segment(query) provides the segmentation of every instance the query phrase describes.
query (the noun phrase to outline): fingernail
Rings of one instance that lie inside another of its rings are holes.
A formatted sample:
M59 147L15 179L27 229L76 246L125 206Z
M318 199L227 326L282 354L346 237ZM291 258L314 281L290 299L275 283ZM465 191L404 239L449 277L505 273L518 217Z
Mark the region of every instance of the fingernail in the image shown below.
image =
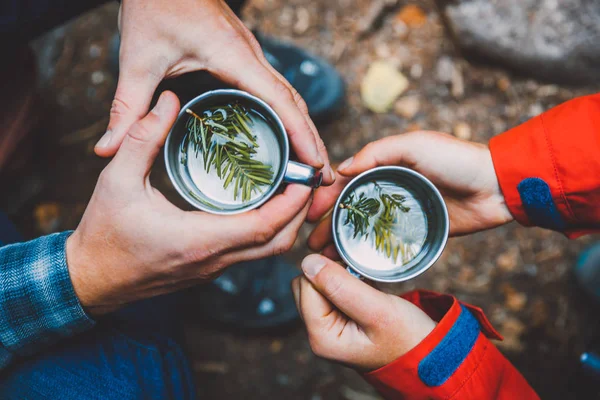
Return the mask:
M302 263L301 267L305 275L309 278L314 278L322 269L326 265L326 261L321 256L314 254L315 255L310 255L305 258Z
M161 95L158 100L156 106L152 109L152 113L156 114L156 115L160 116L166 112L168 111L168 103L169 102L165 101L165 96Z
M96 147L101 148L109 147L107 146L110 144L112 136L112 132L111 130L107 130L106 132L98 142L97 141Z
M317 161L322 165L326 164L325 163L323 158L321 154L317 150L316 157Z
M351 165L353 161L354 157L350 157L344 161L339 165L338 170L342 170L345 169Z
M328 165L327 168L330 181L335 181L336 178L335 173L331 167L332 166Z

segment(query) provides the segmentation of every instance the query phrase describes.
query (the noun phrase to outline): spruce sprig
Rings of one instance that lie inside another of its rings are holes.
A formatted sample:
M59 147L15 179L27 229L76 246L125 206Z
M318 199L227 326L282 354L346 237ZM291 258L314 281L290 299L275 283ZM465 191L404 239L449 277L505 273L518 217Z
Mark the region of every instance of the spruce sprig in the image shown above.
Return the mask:
M201 116L189 109L185 109L190 116L186 126L187 132L181 146L181 161L185 166L188 161L188 154L189 142L196 156L201 152L204 163L204 168L207 173L214 168L218 177L223 180L224 190L233 184L233 195L236 200L240 195L243 202L249 201L253 193L262 191L262 187L272 185L274 173L271 166L253 158L257 153L258 146L257 138L253 136L251 127L253 123L248 110L240 104L236 103L208 109Z
M366 197L365 193L361 193L358 199L355 199L354 192L348 196L348 200L340 204L340 208L348 210L344 224L345 225L352 224L354 231L353 238L356 238L359 234L362 236L369 236L367 231L369 224L369 219L375 215L376 215L380 207L380 202L376 199Z
M403 263L409 262L412 257L409 244L403 242L395 235L395 230L401 222L401 215L411 210L405 204L406 199L403 195L382 193L380 186L379 198L367 197L363 192L356 200L353 192L348 197L348 201L340 203L340 208L348 210L344 225L352 224L354 231L354 238L360 235L366 240L372 232L375 248L396 263L400 254Z

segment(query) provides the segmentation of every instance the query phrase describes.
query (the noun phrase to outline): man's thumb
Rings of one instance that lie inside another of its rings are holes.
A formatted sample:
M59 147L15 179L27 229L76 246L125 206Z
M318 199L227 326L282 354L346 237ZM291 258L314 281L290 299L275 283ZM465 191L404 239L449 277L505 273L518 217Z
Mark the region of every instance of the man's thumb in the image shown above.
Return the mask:
M162 93L155 107L142 119L131 126L124 139L113 161L117 166L123 168L123 174L134 175L141 177L145 177L149 172L160 149L164 143L166 137L176 118L179 111L179 101L176 95L171 92L167 91Z
M98 142L95 147L96 154L103 157L111 157L116 153L129 129L132 125L146 114L158 82L152 75L148 74L138 78L127 76L126 72L122 71L120 75L117 89L111 107L109 124L106 132Z

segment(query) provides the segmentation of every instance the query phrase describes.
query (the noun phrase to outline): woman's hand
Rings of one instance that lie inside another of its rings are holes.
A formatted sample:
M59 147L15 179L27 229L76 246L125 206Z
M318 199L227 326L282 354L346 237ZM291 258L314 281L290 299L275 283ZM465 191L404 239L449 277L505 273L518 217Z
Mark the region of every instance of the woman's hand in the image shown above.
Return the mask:
M309 255L302 263L303 276L295 279L291 284L298 310L306 326L311 347L315 354L326 359L338 362L364 372L375 370L388 364L409 351L422 341L434 328L436 323L420 309L411 303L399 297L382 293L351 275L340 265L320 255Z
M291 248L305 219L310 205L311 188L290 184L283 193L274 197L259 209L235 216L220 216L199 212L184 212L170 203L149 182L150 169L179 111L179 101L173 93L164 92L151 112L129 129L115 157L101 173L95 190L80 224L67 242L67 261L74 288L83 306L94 315L102 314L134 301L170 292L214 279L229 265L285 252Z
M109 158L115 154L130 127L147 113L153 94L161 80L197 70L206 70L227 83L253 94L267 102L281 118L287 130L293 149L301 161L317 168L323 168L324 184L332 183L335 176L329 165L326 149L310 117L305 102L287 81L267 62L256 39L223 0L123 0L119 15L119 26L121 37L119 81L110 114L110 120L107 132L96 145L96 154Z
M389 137L368 144L354 157L341 164L338 170L339 177L333 186L317 190L313 204L309 212L309 220L316 221L320 219L330 210L342 190L351 178L367 170L380 166L392 165L405 166L421 173L433 182L442 194L447 205L450 219L450 234L456 236L475 232L495 227L514 220L506 205L497 180L490 152L487 146L457 139L446 134L434 132L413 132ZM309 238L309 246L315 251L319 251L327 247L331 242L331 217L322 220ZM324 254L333 257L335 253L330 246Z

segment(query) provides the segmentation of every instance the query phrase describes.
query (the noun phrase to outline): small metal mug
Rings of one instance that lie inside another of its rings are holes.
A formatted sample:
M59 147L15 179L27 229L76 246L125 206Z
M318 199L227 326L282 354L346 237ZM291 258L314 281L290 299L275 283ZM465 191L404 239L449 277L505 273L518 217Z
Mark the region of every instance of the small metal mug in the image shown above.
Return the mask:
M290 146L288 137L282 121L272 108L262 100L246 92L233 89L221 89L203 93L192 100L182 107L177 119L170 132L166 141L164 154L166 168L171 181L178 192L185 200L197 209L215 214L236 214L248 211L259 207L271 198L283 182L301 184L315 188L320 186L322 179L322 173L313 167L289 160ZM230 103L235 101L239 102L256 111L266 118L278 140L280 148L281 160L279 171L275 172L274 181L270 188L255 201L237 206L220 204L204 196L191 179L188 172L183 173L179 167L180 159L180 147L186 133L186 126L189 116L184 110L189 109L194 110L199 113L210 107Z
M446 205L438 189L424 176L408 168L393 166L384 166L369 170L355 177L343 190L338 198L333 211L332 220L333 238L337 251L346 264L349 272L358 277L380 282L399 282L411 279L419 275L428 269L438 260L446 245L449 233L449 219ZM411 261L396 270L379 270L367 265L361 265L353 259L350 251L342 246L338 231L339 221L342 216L340 205L344 198L355 189L364 184L381 180L394 181L412 193L421 204L423 210L427 215L427 235L420 251Z

